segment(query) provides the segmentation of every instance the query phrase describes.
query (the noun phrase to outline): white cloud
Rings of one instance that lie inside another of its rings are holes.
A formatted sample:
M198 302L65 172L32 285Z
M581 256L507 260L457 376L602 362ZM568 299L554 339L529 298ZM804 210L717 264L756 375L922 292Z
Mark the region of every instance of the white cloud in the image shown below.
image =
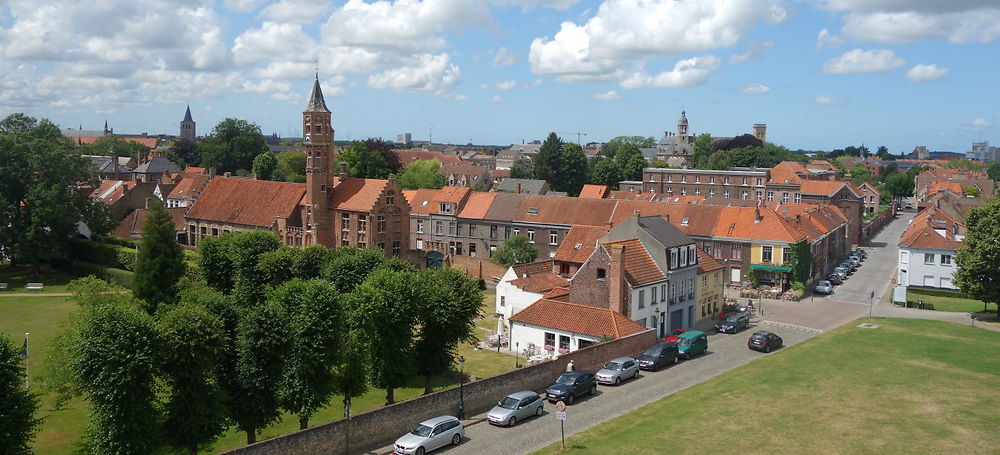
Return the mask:
M636 64L658 57L666 57L734 46L757 24L775 24L787 20L788 12L779 0L710 0L681 2L672 0L604 0L594 15L582 25L571 22L563 22L554 37L535 38L530 47L529 59L532 71L538 74L553 75L564 81L624 81L623 77L633 78L634 74L620 71L630 63Z
M491 0L491 3L503 6L508 6L517 5L522 7L522 10L527 11L535 7L544 7L562 10L565 10L579 2L581 0Z
M840 56L829 59L822 68L825 73L840 74L882 73L894 70L906 64L904 59L897 57L893 51L884 49L878 50L870 50L854 49Z
M267 6L261 11L260 15L271 20L278 22L310 23L316 20L328 8L330 4L325 2L319 2L312 0L281 0Z
M672 70L651 75L642 70L627 75L620 81L620 87L628 89L654 87L687 87L701 85L707 81L708 77L722 66L722 62L717 56L708 55L678 61Z
M517 82L514 80L507 80L509 81L505 81L497 83L495 87L499 90L510 90L517 87Z
M820 0L818 6L836 12L846 12L841 34L853 40L887 43L903 43L944 38L953 43L967 43L971 42L990 43L1000 38L1000 7L995 0L966 0L954 1L930 0Z
M224 0L222 3L226 8L234 11L243 12L249 12L255 10L258 6L267 0Z
M595 94L591 97L596 100L606 101L610 101L615 100L620 98L620 94L614 90L610 90L610 91L602 93Z
M460 73L459 67L451 62L448 54L422 54L417 56L418 63L413 66L405 66L391 69L369 76L368 83L372 88L417 92L427 92L442 96L450 95L450 90L458 81Z
M831 33L828 29L824 28L818 33L817 40L817 47L822 48L832 48L837 46L843 42L843 39Z
M503 98L498 95L494 95L490 100L492 102L500 102L504 101Z
M814 103L822 105L842 105L849 104L850 100L843 98L834 97L833 95L829 94L823 94L817 95L814 99Z
M399 54L428 53L442 49L446 44L445 39L439 35L446 30L457 29L475 25L489 25L492 19L485 3L465 0L431 0L425 1L403 0L392 3L384 1L369 3L359 0L349 0L346 4L332 14L322 28L323 42L331 46L350 46L381 49Z
M977 127L988 127L992 126L992 123L984 118L980 117L975 119L974 119L971 124L972 126Z
M299 52L294 53L304 57L306 62L316 53L315 44L303 31L301 26L296 24L265 21L259 28L246 30L234 40L232 51L235 63L239 65L245 65L289 58L289 43L295 43L299 48Z
M950 70L948 67L940 67L935 64L917 64L906 72L906 78L911 82L924 82L940 80L946 76Z
M771 88L762 84L752 84L741 88L741 92L748 94L765 94L771 92L772 90Z
M511 50L505 47L501 47L497 50L492 62L493 66L497 67L501 67L513 65L516 63L519 56L519 52Z
M732 55L730 58L730 63L737 63L750 61L759 59L772 47L774 43L770 41L766 42L754 42L748 45L746 51L742 53Z

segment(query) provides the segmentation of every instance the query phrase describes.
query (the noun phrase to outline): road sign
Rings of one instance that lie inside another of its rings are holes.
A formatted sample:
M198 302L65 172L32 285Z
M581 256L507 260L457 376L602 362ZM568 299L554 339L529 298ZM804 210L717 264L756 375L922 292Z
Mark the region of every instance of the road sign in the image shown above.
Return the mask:
M563 412L566 410L566 406L564 402L562 401L558 401L555 405L556 410L559 412Z
M565 412L557 412L555 413L557 420L561 421L566 420L567 413Z

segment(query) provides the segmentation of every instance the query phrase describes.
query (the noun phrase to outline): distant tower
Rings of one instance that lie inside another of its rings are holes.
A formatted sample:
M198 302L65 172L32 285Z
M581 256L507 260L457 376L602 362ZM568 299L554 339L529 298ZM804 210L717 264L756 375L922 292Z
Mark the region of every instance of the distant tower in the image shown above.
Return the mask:
M678 143L681 144L687 144L688 128L688 121L686 117L686 112L682 111L680 119L678 120L677 129L677 135L679 136Z
M180 139L195 142L196 130L196 122L192 118L190 108L188 105L187 107L184 118L180 123Z
M754 137L758 139L762 142L766 142L766 124L753 124L753 133Z
M104 123L104 132L103 130L104 135L114 134L113 133L113 129L109 129L108 123L106 119Z
M334 241L329 218L329 194L332 189L332 181L330 177L330 168L334 150L334 131L331 124L331 112L326 106L317 74L308 104L303 112L303 139L307 158L305 170L306 178L307 229L311 230L313 237L310 243L333 247Z

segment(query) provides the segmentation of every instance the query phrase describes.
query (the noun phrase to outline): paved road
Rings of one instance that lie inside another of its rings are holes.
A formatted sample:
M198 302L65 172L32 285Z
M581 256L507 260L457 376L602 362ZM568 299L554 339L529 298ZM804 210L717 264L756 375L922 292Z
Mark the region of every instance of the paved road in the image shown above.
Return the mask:
M834 294L828 298L832 300L869 304L871 292L875 292L875 300L888 295L890 284L897 272L898 258L898 248L897 243L901 235L914 215L914 212L901 212L899 217L885 226L881 232L867 245L862 246L868 253L868 257L853 275L841 285L835 287Z

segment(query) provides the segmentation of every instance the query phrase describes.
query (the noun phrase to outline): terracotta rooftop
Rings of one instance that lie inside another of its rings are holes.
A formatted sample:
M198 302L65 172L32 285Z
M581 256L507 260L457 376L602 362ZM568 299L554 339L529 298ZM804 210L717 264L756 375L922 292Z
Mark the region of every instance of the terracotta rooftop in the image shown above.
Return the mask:
M964 189L961 184L957 182L941 181L932 181L927 192L929 194L937 193L937 192L945 190L950 191L957 195L964 195Z
M521 195L522 199L516 210L514 217L515 220L527 222L569 225L605 226L609 221L609 216L614 205L613 201L598 199L586 199L532 195Z
M468 164L456 155L450 155L434 151L414 150L394 150L404 168L416 160L425 160L438 159L442 165L447 164Z
M186 177L181 179L166 198L177 199L193 198L208 182L211 178L210 176L203 174L197 174L192 177Z
M705 273L720 269L724 267L721 263L709 255L700 248L697 248L698 260L697 274Z
M520 278L510 281L511 284L526 292L540 294L550 291L556 287L568 285L568 280L550 271L549 272L530 275L524 278Z
M802 179L799 176L800 173L808 173L807 169L799 163L795 162L784 161L776 165L770 169L768 183L785 184L797 184L802 183Z
M932 206L917 214L912 220L910 224L901 236L899 246L933 249L956 250L964 245L962 241L956 239L955 232L964 232L964 226L936 207Z
M570 294L569 287L560 286L554 288L542 295L542 299L553 299L562 301L566 301L566 300Z
M132 212L121 221L111 234L118 237L127 238L141 237L146 222L148 218L149 210L145 209L137 209ZM166 209L170 215L176 231L184 231L186 224L184 215L186 208L180 207L178 208L168 208Z
M582 264L589 258L597 246L598 240L608 232L608 227L573 225L562 240L553 258L557 261L569 262Z
M133 181L111 180L103 180L99 187L92 191L90 197L106 204L113 204L126 195L140 183Z
M243 178L234 178L216 177L207 184L199 197L188 211L186 218L269 228L278 216L291 216L305 196L306 190L305 184L256 180Z
M665 279L666 277L656 264L638 238L617 242L610 242L605 244L606 246L615 245L620 245L624 246L624 263L626 279L632 286L638 286Z
M837 181L811 180L803 180L801 183L800 192L803 194L807 194L828 196L832 196L848 183ZM852 189L857 194L858 192Z
M458 217L466 218L483 219L489 210L494 200L498 193L476 192L472 192L465 204L461 209Z
M373 207L387 185L389 180L375 179L369 179L348 177L342 180L339 178L334 178L334 186L330 206L331 209L359 211L370 211Z
M585 184L581 190L578 197L581 198L604 199L608 194L608 187L604 185Z
M620 314L609 309L547 299L541 299L512 316L510 321L551 328L562 331L578 333L598 337L618 338L650 330Z
M514 271L517 277L521 278L525 278L531 275L549 273L553 270L553 260L543 260L537 262L515 265L511 267Z
M510 170L508 169L497 169L493 171L492 172L493 178L495 179L499 179L506 178L510 176Z

